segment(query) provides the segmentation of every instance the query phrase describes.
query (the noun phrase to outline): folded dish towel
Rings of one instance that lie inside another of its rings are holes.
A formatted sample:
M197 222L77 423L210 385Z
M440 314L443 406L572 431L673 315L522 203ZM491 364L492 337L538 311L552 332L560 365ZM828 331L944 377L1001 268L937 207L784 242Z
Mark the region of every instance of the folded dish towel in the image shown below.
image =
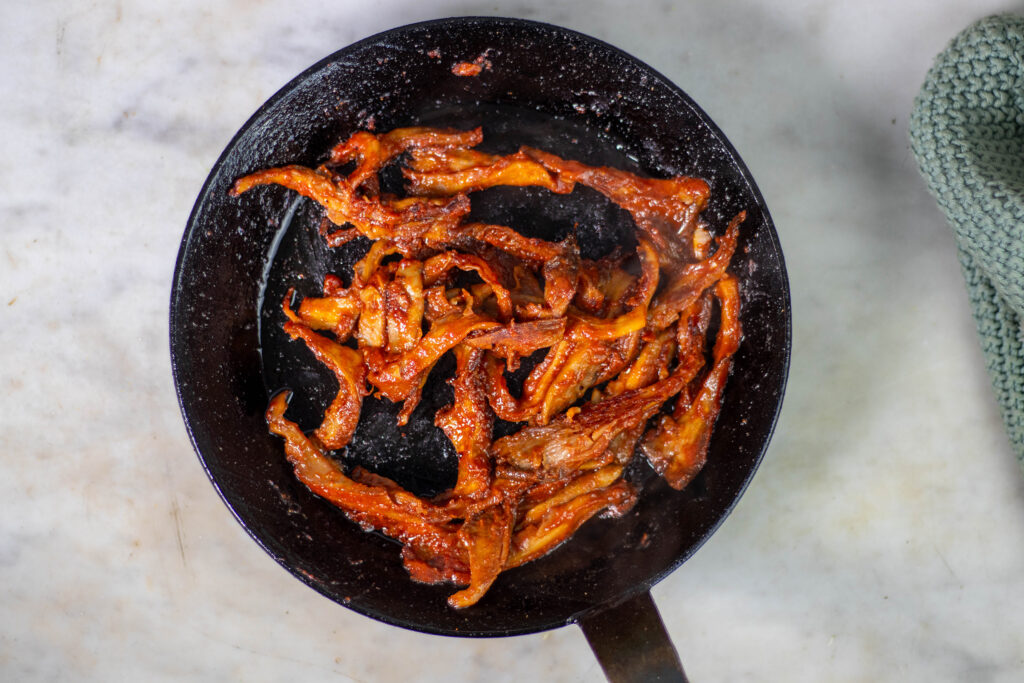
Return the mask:
M916 100L910 122L911 144L922 173L954 231L959 249L959 256L987 365L1010 439L1024 467L1024 283L1024 17L998 16L983 19L962 32L937 58Z

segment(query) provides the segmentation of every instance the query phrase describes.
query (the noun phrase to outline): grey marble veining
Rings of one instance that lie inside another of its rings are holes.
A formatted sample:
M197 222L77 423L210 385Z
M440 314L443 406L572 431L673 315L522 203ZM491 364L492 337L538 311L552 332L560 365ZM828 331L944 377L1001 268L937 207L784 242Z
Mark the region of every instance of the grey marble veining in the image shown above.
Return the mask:
M595 35L645 60L689 92L726 132L755 175L778 225L793 289L794 357L786 403L769 455L736 511L700 552L653 591L693 681L1019 681L1024 673L1024 480L1007 444L987 382L949 231L917 175L905 135L910 103L934 55L971 20L1016 6L1008 2L808 2L640 3L589 2L484 4L460 1L148 3L8 3L0 31L0 377L0 506L0 680L82 680L597 681L602 676L578 628L497 641L439 638L390 628L333 604L288 575L248 538L223 506L191 451L176 404L167 349L167 308L172 270L184 224L205 176L232 134L268 96L313 62L358 38L411 21L459 14L497 14L549 21Z

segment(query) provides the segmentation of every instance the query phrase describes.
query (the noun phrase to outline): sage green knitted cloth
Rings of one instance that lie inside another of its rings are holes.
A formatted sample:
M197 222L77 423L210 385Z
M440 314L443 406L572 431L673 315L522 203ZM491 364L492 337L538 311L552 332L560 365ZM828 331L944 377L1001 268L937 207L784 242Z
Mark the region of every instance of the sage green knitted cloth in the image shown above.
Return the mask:
M960 261L988 368L1011 443L1024 467L1024 344L1021 323L1024 318L1024 17L997 16L984 19L966 29L937 57L915 101L910 123L911 146L925 179L953 229L958 244Z

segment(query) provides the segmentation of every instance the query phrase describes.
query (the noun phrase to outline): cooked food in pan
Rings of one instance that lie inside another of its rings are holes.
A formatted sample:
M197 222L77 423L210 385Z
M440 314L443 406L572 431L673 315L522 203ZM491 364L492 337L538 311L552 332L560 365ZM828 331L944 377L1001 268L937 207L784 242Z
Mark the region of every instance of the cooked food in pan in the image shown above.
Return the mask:
M700 218L711 192L706 181L687 177L652 179L612 168L589 166L527 147L507 156L479 152L482 132L405 127L381 134L358 132L332 149L328 161L317 168L289 166L259 171L238 180L231 191L235 196L263 184L280 184L316 201L326 211L321 233L331 247L365 235L373 244L351 272L326 276L320 296L283 300L284 330L334 373L339 387L318 428L307 434L286 416L290 392L274 395L266 414L270 430L285 440L285 452L299 480L358 524L401 541L403 562L414 581L460 585L448 602L461 609L479 602L500 573L547 554L595 515L614 516L628 512L638 494L623 472L635 457L643 457L673 488L683 489L702 469L734 355L741 341L739 284L729 270L744 212L716 232ZM400 404L399 425L410 419L434 365L446 354L454 355L453 403L435 413L434 422L452 442L460 460L455 487L431 499L420 497L379 474L345 464L344 451L358 425L363 399L371 394ZM556 243L523 235L513 227L470 221L470 193L497 186L531 186L566 195L578 185L590 187L630 213L636 225L636 249L620 249L593 261L582 257L574 235ZM406 186L402 197L381 192L381 171L392 165L401 168ZM528 359L532 364L519 391L508 379ZM519 430L495 439L495 419L518 424Z

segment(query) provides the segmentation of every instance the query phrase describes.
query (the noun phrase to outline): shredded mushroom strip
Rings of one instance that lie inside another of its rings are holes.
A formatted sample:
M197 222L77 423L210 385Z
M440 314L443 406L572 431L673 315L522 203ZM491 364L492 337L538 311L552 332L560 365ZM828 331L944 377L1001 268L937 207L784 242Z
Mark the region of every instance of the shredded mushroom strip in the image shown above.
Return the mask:
M700 215L711 195L707 182L694 178L650 179L612 168L592 167L528 147L501 157L472 149L482 141L481 130L460 131L416 127L376 134L361 131L334 147L327 162L316 169L294 166L266 169L239 179L230 192L235 196L267 183L284 186L318 202L326 212L320 231L329 246L341 246L360 234L373 241L368 254L354 266L349 288L335 275L326 276L320 297L305 297L296 307L291 290L283 303L286 334L303 343L337 377L338 389L318 428L308 435L285 416L289 394L276 394L265 415L271 431L285 439L285 450L299 480L365 528L377 529L403 543L402 560L414 581L462 585L448 600L452 608L467 608L481 599L501 572L544 556L594 515L617 516L629 511L638 494L623 473L637 452L674 488L684 488L702 469L734 355L741 341L739 283L727 270L737 244L743 211L714 239ZM456 486L431 500L419 497L390 480L357 467L347 474L331 454L346 447L357 427L364 397L372 393L402 405L398 424L408 421L433 367L447 353L455 354L454 403L436 412L435 423L453 443L460 462ZM597 191L631 214L638 230L636 253L616 252L596 261L581 258L574 235L559 243L525 237L511 227L469 222L469 193L496 186L532 186L567 195L578 183ZM406 180L406 197L381 194L379 173L389 164L400 164ZM517 369L522 359L544 349L547 353L529 372L517 397L509 388L506 373ZM495 417L522 424L518 432L493 440ZM456 275L471 270L475 285Z

